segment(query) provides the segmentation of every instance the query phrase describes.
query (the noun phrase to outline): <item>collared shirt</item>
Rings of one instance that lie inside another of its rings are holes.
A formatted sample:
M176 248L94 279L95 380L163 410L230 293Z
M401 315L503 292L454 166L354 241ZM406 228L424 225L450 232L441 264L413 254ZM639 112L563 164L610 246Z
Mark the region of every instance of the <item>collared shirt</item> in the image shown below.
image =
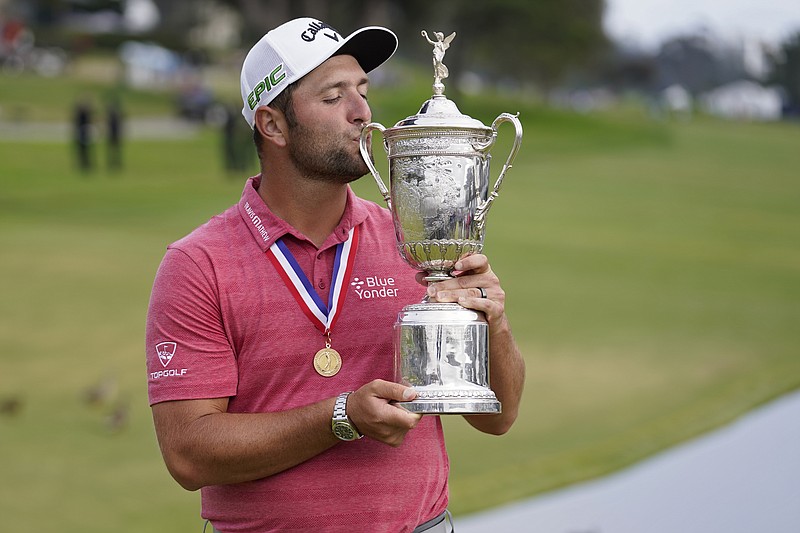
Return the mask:
M257 192L259 176L248 180L240 202L169 247L155 278L148 315L146 339L149 399L151 404L172 400L229 397L229 413L276 412L307 405L359 387L374 379L394 380L392 327L400 308L421 300L425 289L414 280L415 272L397 253L390 212L349 192L346 207L338 226L319 249L302 234L269 211ZM426 415L397 450L368 438L338 445L290 470L253 482L202 488L203 515L222 531L278 531L291 527L295 531L411 531L413 527L446 509L448 465L440 419ZM313 366L313 355L325 345L325 337L308 319L265 254L277 238L283 240L322 299L327 303L336 246L345 240L351 227L359 226L360 240L351 280L345 280L346 297L331 335L332 346L342 355L342 370L332 378L318 375Z

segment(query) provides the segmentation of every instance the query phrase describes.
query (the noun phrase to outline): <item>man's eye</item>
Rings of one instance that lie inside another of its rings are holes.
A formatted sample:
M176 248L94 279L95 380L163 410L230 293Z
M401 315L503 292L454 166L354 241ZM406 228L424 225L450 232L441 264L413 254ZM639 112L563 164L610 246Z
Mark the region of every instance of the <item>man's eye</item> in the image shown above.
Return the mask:
M335 96L335 97L324 99L323 102L326 103L331 104L336 102L341 99L341 96Z

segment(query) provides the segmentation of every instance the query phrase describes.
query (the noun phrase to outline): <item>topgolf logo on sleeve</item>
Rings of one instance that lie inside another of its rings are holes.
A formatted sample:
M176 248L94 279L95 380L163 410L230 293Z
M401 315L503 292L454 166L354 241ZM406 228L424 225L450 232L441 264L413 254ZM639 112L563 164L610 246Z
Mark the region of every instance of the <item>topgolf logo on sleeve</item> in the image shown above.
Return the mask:
M186 368L178 369L166 369L176 354L177 348L177 343L172 341L160 342L155 346L155 350L162 365L166 370L162 370L150 373L150 377L153 379L159 379L165 377L178 377L186 375L188 371Z
M162 342L157 344L155 348L160 361L164 367L168 366L175 354L177 345L175 342Z

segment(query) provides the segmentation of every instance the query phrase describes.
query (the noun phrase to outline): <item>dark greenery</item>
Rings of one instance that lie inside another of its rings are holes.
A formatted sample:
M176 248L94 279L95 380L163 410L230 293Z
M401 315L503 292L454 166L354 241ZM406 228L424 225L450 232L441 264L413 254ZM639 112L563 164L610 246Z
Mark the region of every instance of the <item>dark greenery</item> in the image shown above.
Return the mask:
M782 87L785 92L791 107L790 113L797 117L800 116L800 31L798 31L784 42L776 58L774 58L774 64L771 76L772 81Z
M430 3L417 0L417 9L412 8L411 13L426 14L415 21L423 28L437 24L445 34L456 30L458 42L448 54L457 73L472 70L486 73L497 79L532 80L545 88L554 87L571 68L586 67L598 58L608 43L602 29L604 0L499 0L492 2L476 2L465 0L446 2L426 8ZM431 20L426 20L429 11L433 11Z
M243 14L242 43L254 42L268 29L290 18L313 14L346 34L362 24L385 24L401 35L419 35L420 29L458 33L458 41L448 53L448 59L456 70L468 69L499 77L513 75L516 79L536 81L546 87L554 86L570 69L585 67L593 61L607 44L602 25L604 0L495 0L491 2L460 0L433 2L426 0L347 0L307 2L284 0L226 0L220 1ZM76 2L67 0L37 0L28 3L37 31L46 42L72 48L86 44L87 40L94 46L115 47L132 36L118 33L83 35L63 27L61 20L68 13L105 8L119 12L119 2L105 1ZM189 29L202 22L203 12L191 1L157 0L162 20L158 28L137 38L157 41L176 50L189 51ZM422 39L404 40L398 54L417 56L430 46Z

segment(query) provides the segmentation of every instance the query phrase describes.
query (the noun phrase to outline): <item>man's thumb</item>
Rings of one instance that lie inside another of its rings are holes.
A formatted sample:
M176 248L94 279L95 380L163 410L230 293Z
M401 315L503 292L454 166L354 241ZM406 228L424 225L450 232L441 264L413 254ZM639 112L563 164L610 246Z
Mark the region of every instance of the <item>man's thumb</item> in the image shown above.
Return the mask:
M415 398L417 395L416 391L412 388L408 387L403 390L402 395L402 400L405 401L409 401Z

